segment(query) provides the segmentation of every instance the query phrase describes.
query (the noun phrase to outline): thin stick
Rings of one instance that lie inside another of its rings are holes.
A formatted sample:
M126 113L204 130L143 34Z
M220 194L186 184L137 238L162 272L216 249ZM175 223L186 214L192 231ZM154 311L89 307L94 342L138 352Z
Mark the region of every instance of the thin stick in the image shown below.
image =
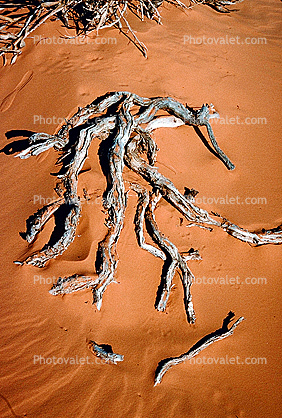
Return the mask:
M216 341L221 340L233 334L234 330L244 319L244 317L240 317L228 330L228 326L231 322L235 314L230 311L226 318L223 321L222 327L218 329L214 332L205 336L195 344L185 353L177 357L168 358L160 361L157 367L155 374L155 386L161 383L163 377L166 372L173 366L181 363L192 358L198 354L204 349Z

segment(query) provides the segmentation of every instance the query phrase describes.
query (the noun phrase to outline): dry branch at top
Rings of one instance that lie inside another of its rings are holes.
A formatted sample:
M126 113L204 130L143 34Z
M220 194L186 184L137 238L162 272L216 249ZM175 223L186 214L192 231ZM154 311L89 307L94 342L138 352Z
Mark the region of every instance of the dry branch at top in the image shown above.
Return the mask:
M56 175L58 180L55 190L58 194L58 199L40 209L33 215L28 218L26 232L20 235L31 244L51 217L55 217L55 227L48 243L41 249L18 263L44 267L48 261L62 254L74 240L78 223L82 212L81 199L78 195L78 178L88 154L89 148L93 139L100 140L99 154L102 171L107 181L107 186L103 196L103 207L107 215L105 224L108 230L104 239L99 242L95 264L95 273L90 277L77 274L60 278L50 291L52 295L66 294L85 289L92 289L93 301L100 310L104 292L110 283L114 282L118 260L117 245L123 226L127 200L123 172L125 164L147 182L147 189L138 184L131 184L131 188L137 193L138 197L135 220L135 229L138 245L163 261L163 269L155 306L160 311L165 311L176 271L180 275L184 292L184 304L188 322L194 323L195 316L190 289L194 277L187 264L191 260L200 258L198 252L191 249L185 253L180 253L175 245L160 232L155 215L155 211L158 201L162 198L182 214L188 222L188 226L198 226L212 231L216 227L220 228L231 236L255 246L282 243L282 230L281 225L273 229L251 232L236 225L220 215L208 212L195 204L196 190L186 188L185 193L181 193L168 178L161 174L155 165L157 148L151 132L161 127L174 127L185 125L205 127L210 141L210 147L230 171L234 166L218 145L209 122L211 118L219 116L212 107L206 104L196 111L169 97L144 98L129 92L112 92L100 97L84 108L80 108L53 136L42 133L33 134L28 138L27 143L16 156L25 159L44 152L52 147L61 154L57 161L61 168ZM146 244L144 230L150 235L156 245Z
M16 1L0 0L0 11L2 12L0 16L0 54L6 63L5 59L7 55L11 55L11 63L14 63L25 44L25 39L30 37L31 33L44 23L50 19L56 19L60 20L65 28L75 30L76 36L83 35L88 35L94 31L98 32L101 29L112 27L116 28L130 40L142 53L146 58L147 54L147 48L138 38L131 26L128 20L128 15L134 15L143 21L145 17L161 24L161 17L158 8L164 3L169 3L184 9L188 7L179 0L73 0L46 1L44 0L20 0ZM228 5L232 5L243 0L190 0L188 8L192 4L205 4L220 12L229 12Z

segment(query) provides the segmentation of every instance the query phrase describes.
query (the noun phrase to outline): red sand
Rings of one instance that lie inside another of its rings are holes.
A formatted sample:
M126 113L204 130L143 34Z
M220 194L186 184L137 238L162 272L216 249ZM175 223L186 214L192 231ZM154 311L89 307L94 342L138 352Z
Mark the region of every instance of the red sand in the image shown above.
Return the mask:
M166 203L162 203L156 213L160 229L183 251L192 247L200 250L203 261L190 263L195 278L239 277L239 281L264 279L262 284L194 284L192 290L197 319L195 326L187 325L182 299L181 283L177 276L166 314L155 311L154 302L163 263L137 247L133 226L136 197L130 195L125 224L118 247L119 263L116 278L119 284L112 284L106 291L100 313L91 304L91 292L83 292L62 297L51 296L47 279L75 273L91 274L98 242L105 234L104 215L101 211L101 194L106 184L97 159L97 143L93 143L87 165L92 170L80 175L80 185L95 193L94 205L84 205L77 238L65 253L42 269L29 266L20 267L12 263L44 245L52 229L51 220L31 249L17 234L25 229L25 220L44 203L43 199L52 198L55 179L48 174L55 170L56 152L50 151L23 161L1 153L2 175L1 222L1 368L0 417L25 416L35 418L153 417L234 418L281 417L279 379L281 375L280 335L281 246L253 248L217 230L211 232L179 225L179 213ZM31 39L15 66L2 68L0 89L1 149L9 142L5 137L6 131L20 129L51 133L55 132L58 122L106 91L127 90L147 97L168 95L195 107L211 101L225 122L237 117L242 122L247 118L265 118L266 123L214 123L213 128L219 144L236 166L235 172L228 172L221 162L208 151L192 128L163 129L154 133L159 147L157 166L181 191L186 186L200 190L198 198L213 198L214 202L200 205L206 209L216 211L238 224L251 230L260 227L273 227L281 223L281 143L279 139L281 98L279 78L281 71L280 54L281 34L279 28L281 4L273 0L247 0L238 5L240 10L229 15L221 15L206 7L198 6L186 14L172 7L162 7L163 24L133 22L139 37L149 47L148 61L115 30L101 32L102 37L116 37L117 44L47 45L42 42L35 46ZM185 363L170 369L159 386L153 387L154 371L160 359L186 352L201 337L219 327L230 309L246 319L235 331L233 336L214 344L200 354L196 364ZM239 45L194 45L183 42L184 36L213 37L267 38L267 44ZM125 356L124 362L114 365L97 364L87 347L88 339L112 345L115 352ZM87 357L95 364L34 364L34 356L64 358ZM215 203L215 199L227 196L241 198L265 198L264 203L238 205ZM40 27L35 35L55 38L65 31L57 21ZM54 118L55 124L37 123L40 119ZM232 356L245 364L226 364ZM125 179L137 178L126 170ZM250 360L257 364L246 364Z

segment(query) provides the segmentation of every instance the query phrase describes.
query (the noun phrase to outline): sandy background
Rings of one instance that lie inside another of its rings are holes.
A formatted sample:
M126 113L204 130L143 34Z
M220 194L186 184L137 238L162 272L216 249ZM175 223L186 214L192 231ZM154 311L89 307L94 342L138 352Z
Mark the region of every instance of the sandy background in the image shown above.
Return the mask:
M200 250L203 260L191 262L190 266L196 278L239 277L241 282L248 278L264 278L264 284L195 284L192 289L197 321L192 327L187 324L182 299L182 286L177 276L166 314L154 311L154 302L163 263L138 247L132 227L137 197L130 196L124 227L118 247L120 261L116 277L119 284L112 284L106 291L100 313L91 304L91 292L83 292L62 297L53 297L48 292L51 280L60 275L92 272L98 242L106 234L100 198L106 184L97 157L98 143L92 143L87 169L80 177L80 185L93 194L92 204L84 205L77 238L65 253L43 269L13 264L13 260L22 259L43 246L52 230L53 221L49 222L31 249L20 237L18 232L24 230L26 219L54 195L55 178L48 174L55 170L56 153L52 150L25 161L2 153L0 228L1 244L1 337L0 416L5 418L26 416L32 418L155 417L228 418L281 417L279 385L281 333L281 246L252 248L216 229L213 233L180 225L180 215L166 203L162 203L156 213L161 230L183 251L193 247ZM191 127L158 130L154 135L159 147L157 164L161 172L170 178L182 192L185 186L200 190L199 198L240 197L240 202L249 197L266 198L266 204L201 204L206 209L216 211L245 228L273 227L281 223L281 112L281 65L280 58L281 32L280 24L281 3L273 0L247 0L240 4L238 13L221 15L206 7L199 6L185 13L172 7L162 7L163 24L133 22L139 36L149 49L148 61L115 30L100 32L103 38L116 38L116 44L51 45L30 41L15 66L2 68L0 90L1 149L11 141L4 134L11 130L24 129L36 132L53 133L57 127L57 119L66 117L107 91L128 90L147 97L168 95L195 107L212 102L222 118L266 118L266 123L242 124L219 123L212 125L218 142L237 168L231 173L209 152ZM200 354L198 364L182 364L171 369L165 376L161 385L153 387L154 370L160 359L183 353L204 335L218 328L230 309L246 318L231 337L216 343ZM193 45L183 41L185 35L196 37L266 37L267 45ZM88 339L112 345L115 352L124 355L125 361L115 366L96 363L87 347ZM95 364L75 365L34 364L34 355L45 357L89 357ZM225 356L256 359L265 358L267 364L215 364L215 360ZM35 34L46 38L66 33L58 22L51 22L40 28ZM53 124L36 122L39 117L56 119ZM125 170L125 179L131 180L137 177ZM213 359L211 364L203 364L204 357Z

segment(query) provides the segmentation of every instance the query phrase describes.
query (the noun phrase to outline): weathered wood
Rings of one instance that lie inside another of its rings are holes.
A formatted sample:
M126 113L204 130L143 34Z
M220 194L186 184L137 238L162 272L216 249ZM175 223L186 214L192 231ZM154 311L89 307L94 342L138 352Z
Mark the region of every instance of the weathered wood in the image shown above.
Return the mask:
M143 150L144 137L142 132L138 131L138 135L134 136L128 144L125 156L125 161L128 167L140 175L152 186L157 188L162 194L165 199L171 204L190 222L192 226L208 227L211 231L213 226L219 227L232 236L251 245L256 246L270 244L282 244L282 225L268 230L264 229L260 231L249 231L242 228L231 222L223 216L211 214L195 205L193 196L186 197L179 192L172 182L160 173L157 168L146 161L141 155L141 150ZM224 153L226 164L231 170L233 165ZM208 133L209 135L213 134L209 123L203 120L204 126L209 126ZM214 141L215 149L219 150L218 144ZM195 124L195 121L192 122L192 117L190 117L191 124ZM221 158L224 158L221 150Z
M61 154L57 161L60 166L56 188L59 198L54 202L41 208L27 220L27 231L21 235L31 243L51 217L55 217L55 228L48 243L39 251L17 263L44 267L48 261L62 254L74 240L81 212L81 200L77 191L78 177L88 155L88 150L93 139L97 138L101 141L99 154L102 170L107 180L107 187L103 197L103 203L108 231L104 239L99 243L93 276L73 274L68 277L60 278L50 291L52 295L64 294L91 288L93 293L93 301L100 310L103 295L108 285L113 282L118 261L116 249L123 225L127 200L123 177L124 164L143 178L152 188L151 194L139 185L131 185L139 197L135 219L135 228L138 242L140 246L165 262L167 270L163 269L162 282L156 307L160 310L165 309L175 271L179 270L184 290L184 300L188 322L194 322L194 314L190 292L193 276L185 262L191 259L201 259L196 251L180 254L176 247L160 233L154 215L155 204L162 197L185 217L189 226L196 226L211 229L218 227L234 237L255 246L282 243L282 226L268 230L251 232L239 227L218 214L202 209L195 204L196 191L186 187L184 195L177 189L171 181L161 174L155 164L156 160L157 146L152 136L154 130L163 127L175 127L183 125L204 126L214 149L218 156L229 169L234 169L233 165L217 144L209 120L218 116L211 105L204 104L199 110L189 108L170 97L144 98L129 92L112 92L98 98L84 108L80 108L53 136L42 133L30 135L26 148L16 155L24 159L48 150L52 147ZM144 235L144 223L157 246L147 244Z
M96 285L98 281L97 277L93 279L91 278L92 277L75 274L74 275L61 278L60 276L59 278L49 291L50 294L55 296L56 295L60 295L69 294L78 291L86 289L91 289Z
M35 0L21 1L17 2L13 1L0 0L0 8L2 12L0 18L0 56L2 56L5 65L7 55L11 55L11 63L14 63L25 45L25 41L37 28L50 19L55 17L61 21L65 28L75 30L76 35L72 37L64 37L70 40L75 38L80 35L87 36L92 32L111 27L115 27L131 41L141 52L147 58L147 48L139 39L132 28L127 18L127 12L133 14L142 20L146 18L157 21L155 22L161 23L161 16L158 9L164 2L169 3L186 10L187 6L179 0L111 0L107 1L85 0L69 0L41 1ZM206 4L211 7L220 12L229 12L228 5L232 5L243 0L191 0L190 5L199 3Z
M113 353L112 347L110 345L106 344L102 344L100 345L96 343L97 342L91 340L90 342L89 340L89 348L92 353L96 356L102 359L104 363L113 364L117 365L116 364L124 360L124 356L122 355Z
M166 200L173 206L190 222L200 224L206 224L216 226L220 226L220 222L210 217L207 211L204 210L195 205L190 199L186 199L180 191L175 187L173 183L158 171L157 167L153 166L146 162L146 160L140 156L140 140L138 136L136 136L128 143L125 157L125 161L128 167L140 175L152 186L158 189Z
M184 304L188 322L193 324L195 321L195 316L190 289L193 282L194 277L176 246L161 233L158 228L154 213L156 205L162 196L159 192L149 194L144 188L137 188L136 186L135 190L138 194L139 198L139 205L145 201L146 205L144 208L144 218L147 223L147 231L156 244L158 245L161 251L162 257L165 256L161 280L156 299L155 306L158 311L165 311L171 290L173 286L172 283L174 277L177 270L179 271L184 290ZM135 219L135 225L137 225L137 232L141 231L140 224L143 218L139 216L143 214L143 210L140 212L137 204L137 215ZM155 247L149 246L144 244L140 246L153 254L153 255L158 256L157 254L154 254Z
M114 280L114 276L118 261L116 253L116 247L123 225L124 217L126 206L126 199L123 179L122 174L124 166L124 159L125 147L130 137L132 123L133 119L128 109L132 104L132 101L130 100L125 104L123 117L119 117L118 122L118 131L105 157L107 161L107 188L104 195L103 204L108 213L108 217L106 221L108 232L104 240L99 243L98 250L98 256L96 260L96 271L99 276L99 285L93 287L93 303L96 303L98 310L101 308L102 298L104 292L109 284Z
M97 118L94 125L90 124L88 127L81 129L78 140L68 148L64 150L62 156L57 160L63 166L57 176L60 181L57 185L64 185L64 199L60 199L50 207L44 207L27 220L27 233L23 235L30 242L40 231L51 215L60 213L60 217L57 221L60 231L58 236L56 226L49 242L40 250L25 259L22 264L30 264L39 267L44 267L49 260L62 254L74 240L77 227L81 213L81 204L80 199L77 194L77 189L78 175L82 168L88 154L88 150L93 137L102 136L114 128L115 124L115 118L111 117L103 120ZM44 138L44 134L32 135L29 140L29 146L23 151L18 154L21 158L27 158L45 151L53 145L54 149L58 150L59 143L61 149L63 144L66 145L65 136L65 129L61 129L56 137L48 135ZM71 124L75 127L74 123ZM79 122L82 118L81 116Z
M138 201L134 220L136 237L137 237L138 245L143 249L149 252L153 255L160 258L165 261L166 257L165 253L161 250L145 242L144 232L145 212L149 204L149 194L146 189L142 188L139 184L131 184L131 188L138 194Z
M44 206L26 220L26 232L21 234L22 238L23 238L29 243L31 243L42 229L48 220L53 216L55 212L62 204L65 199L61 198L53 202Z
M214 332L205 336L195 344L185 353L177 357L171 357L164 360L160 361L157 367L155 374L155 386L161 383L163 377L166 372L173 366L181 363L185 361L189 360L198 354L204 349L216 341L221 340L233 334L234 330L244 319L244 317L240 317L229 329L228 327L232 320L235 315L231 311L227 316L223 321L222 327L218 329Z

